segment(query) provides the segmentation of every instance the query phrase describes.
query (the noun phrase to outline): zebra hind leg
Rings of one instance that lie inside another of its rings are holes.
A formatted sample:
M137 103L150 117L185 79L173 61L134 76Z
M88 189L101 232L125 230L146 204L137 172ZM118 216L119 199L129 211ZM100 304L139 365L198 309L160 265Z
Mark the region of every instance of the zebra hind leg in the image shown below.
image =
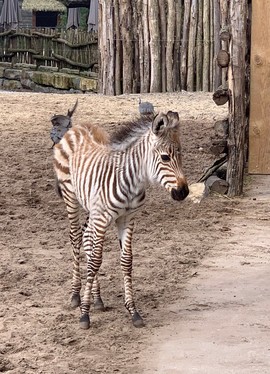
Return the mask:
M64 183L61 187L62 196L66 205L70 227L70 240L72 245L73 253L73 268L72 285L72 289L71 308L77 308L81 303L80 293L81 287L80 261L80 248L82 244L82 229L80 224L79 215L79 204L74 193L70 189L70 185L66 186L69 187L66 189Z

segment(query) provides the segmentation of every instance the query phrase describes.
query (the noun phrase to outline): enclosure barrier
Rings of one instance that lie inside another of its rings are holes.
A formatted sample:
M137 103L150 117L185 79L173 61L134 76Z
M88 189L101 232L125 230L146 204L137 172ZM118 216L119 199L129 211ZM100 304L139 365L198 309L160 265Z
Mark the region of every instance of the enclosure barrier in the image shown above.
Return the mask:
M59 69L66 68L71 68L83 70L89 70L93 65L98 63L97 38L97 33L93 33L79 30L37 29L20 28L0 33L0 61L4 62L32 64L38 66L42 65L55 67Z

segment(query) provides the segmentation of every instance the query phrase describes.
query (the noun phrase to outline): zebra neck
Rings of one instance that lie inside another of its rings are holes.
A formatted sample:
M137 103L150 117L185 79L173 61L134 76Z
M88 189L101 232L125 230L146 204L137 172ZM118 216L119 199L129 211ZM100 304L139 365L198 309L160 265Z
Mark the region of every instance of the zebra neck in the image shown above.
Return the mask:
M130 187L135 190L140 190L148 184L149 180L149 175L148 164L147 159L149 159L148 155L149 153L149 146L147 146L147 138L145 137L121 154L122 157L121 168L124 177L128 178L130 182Z

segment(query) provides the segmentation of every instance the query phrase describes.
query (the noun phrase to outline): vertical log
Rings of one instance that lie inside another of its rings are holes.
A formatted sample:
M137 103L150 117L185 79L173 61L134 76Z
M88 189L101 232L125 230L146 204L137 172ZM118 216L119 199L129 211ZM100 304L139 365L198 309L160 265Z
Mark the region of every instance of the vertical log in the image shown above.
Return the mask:
M187 82L187 52L189 33L189 28L190 12L191 0L185 0L184 5L184 10L183 31L182 37L181 54L181 66L180 70L181 76L181 88L185 90L186 90Z
M149 0L149 20L150 42L151 64L150 92L160 92L161 88L161 80L160 57L160 38L159 15L159 11L158 0Z
M104 47L106 42L106 12L105 14L106 9L105 0L100 0L99 3L99 17L98 26L99 30L98 31L99 37L98 41L99 49L98 47L99 53L99 92L103 94L107 93L106 92L105 88L106 82L106 74L105 55L106 51Z
M106 94L109 95L114 95L115 93L114 81L115 77L114 72L115 63L114 48L114 27L113 0L106 0L106 12L107 30L106 47L107 51L106 56L106 60L105 60L107 67L108 71L107 78L107 83Z
M142 86L144 79L144 47L143 28L142 14L143 12L143 1L141 0L139 0L137 1L138 5L137 11L138 23L138 34L139 62L140 85L140 89L139 92L142 92Z
M210 9L210 0L203 0L203 36L204 34L203 41L203 91L208 91L209 89L209 81L210 77L209 73L210 45L210 29L209 25Z
M133 11L132 28L132 32L133 60L133 93L137 93L139 91L140 81L140 74L139 53L139 16L138 12L139 8L139 1L137 0L131 0L131 4Z
M203 2L199 0L198 15L197 33L196 44L196 90L198 91L202 91L202 70L203 62L202 64L203 58Z
M173 90L173 48L174 44L175 24L175 1L173 0L168 0L167 24L167 35L166 56L166 66L167 80L167 92L172 92Z
M214 54L214 49L213 51L214 45L214 27L213 20L214 22L213 15L213 4L212 0L210 0L210 4L209 5L210 9L209 26L210 33L210 37L209 50L210 48L209 55L210 53L209 60L209 91L213 91L213 72Z
M219 2L216 0L212 0L213 2L213 7L214 27L214 47L213 78L213 90L215 91L221 84L221 69L217 63L217 56L221 45L219 36L220 26L220 9Z
M239 0L230 0L230 15L231 37L229 49L231 57L228 74L228 84L231 94L229 105L229 125L228 148L228 158L227 181L229 184L228 196L236 196L241 194L243 190L243 181L245 154L246 115L245 98L245 73L246 37L247 17L248 7L247 0L237 1Z
M120 27L119 6L119 0L114 0L114 4L115 30L115 94L119 96L122 92L122 85L121 87L122 76L121 71L122 73L121 65L122 67L122 49L121 40Z
M166 8L166 4L164 0L159 0L159 7L160 19L161 39L161 78L162 92L166 92L167 83L166 82L166 50L167 30L167 25Z
M150 88L150 48L149 44L150 40L149 27L149 19L148 17L149 13L148 0L143 0L142 22L143 26L144 51L144 69L142 87L142 92L149 92Z
M220 0L220 16L221 28L228 26L228 16L229 8L228 1L226 0ZM227 81L227 70L229 69L223 68L221 74L222 85L225 86ZM222 50L224 50L228 51L228 43L227 41L223 41L222 40L221 45Z
M175 33L174 54L174 75L173 79L174 83L174 88L173 86L174 91L179 91L180 89L180 56L181 40L182 22L183 4L183 0L176 0L175 10L176 14L175 21Z
M132 15L131 0L122 0L122 7L120 7L121 11L121 25L123 45L123 93L133 93L133 59L132 36L131 32L132 28Z
M191 6L190 19L190 30L189 34L188 53L188 59L187 80L187 91L194 91L194 87L195 61L195 54L196 36L197 20L198 10L197 6L198 6L197 0L192 0Z

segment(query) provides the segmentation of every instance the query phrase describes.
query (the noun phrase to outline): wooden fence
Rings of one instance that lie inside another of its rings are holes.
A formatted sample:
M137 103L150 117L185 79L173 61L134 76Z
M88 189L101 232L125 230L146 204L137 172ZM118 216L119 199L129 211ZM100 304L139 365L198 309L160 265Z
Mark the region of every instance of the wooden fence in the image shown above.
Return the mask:
M60 68L70 68L84 70L90 69L93 65L98 63L98 48L97 33L74 30L40 29L37 29L17 28L19 29L7 31L0 33L0 61L3 62L19 63L50 66Z
M99 28L101 61L100 70L100 91L106 94L117 94L135 92L166 92L182 90L196 91L212 91L225 81L226 70L221 71L216 59L218 51L222 48L228 51L228 42L221 42L219 36L220 29L227 24L229 0L128 0L123 3L119 0L100 0L100 13Z

